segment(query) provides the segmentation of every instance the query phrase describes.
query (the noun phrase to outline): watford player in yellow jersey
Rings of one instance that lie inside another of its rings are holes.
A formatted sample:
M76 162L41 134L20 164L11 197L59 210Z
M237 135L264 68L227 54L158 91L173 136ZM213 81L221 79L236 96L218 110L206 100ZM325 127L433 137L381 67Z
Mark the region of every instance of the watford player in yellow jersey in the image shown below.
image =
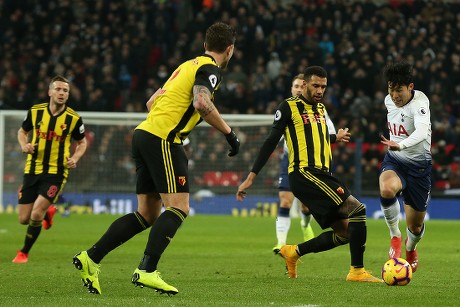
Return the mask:
M48 93L50 98L50 102L34 105L30 108L18 132L18 139L22 152L27 155L24 171L24 180L19 192L19 222L28 226L23 247L12 261L16 263L24 263L28 261L28 253L37 239L43 226L47 230L52 224L52 218L57 209L52 204L56 202L67 181L69 169L77 167L77 163L86 151L87 144L85 137L85 131L82 119L75 111L66 105L70 91L69 81L61 76L56 76L50 81ZM78 144L72 154L70 150L72 138Z
M366 240L366 206L352 196L346 186L338 179L333 176L330 171L331 157L331 142L348 142L350 135L347 128L338 130L336 134L330 135L326 121L326 110L322 101L327 85L327 73L322 67L316 66L306 68L304 75L304 87L301 95L292 97L285 100L279 105L275 115L273 126L256 159L251 171L243 183L239 186L236 196L238 201L242 201L259 172L264 166L283 134L287 144L289 164L288 168L290 188L293 193L303 204L307 206L322 229L331 228L333 230L323 232L319 236L297 245L285 245L281 247L280 252L285 261L290 278L297 278L297 264L300 257L309 253L316 253L328 250L349 243L351 259L351 265L346 281L375 282L382 282L382 280L373 276L365 270L363 258Z
M136 165L137 177L136 191L138 198L138 210L114 221L105 234L90 249L81 252L74 257L74 265L80 272L84 284L91 293L101 294L101 289L98 278L100 261L112 250L147 228L152 226L147 244L140 264L132 276L132 282L137 286L153 288L161 293L173 295L178 293L177 288L165 282L158 271L157 266L161 256L173 238L176 232L189 213L189 190L188 161L183 146L183 142L198 123L204 120L223 134L230 146L229 157L238 154L240 144L236 134L223 119L213 103L214 93L218 88L221 81L222 69L226 68L233 54L236 32L232 27L223 23L215 23L207 29L204 45L205 53L181 64L171 75L162 87L155 92L146 104L149 111L147 118L136 127L133 137L132 150ZM166 210L159 214L163 204Z

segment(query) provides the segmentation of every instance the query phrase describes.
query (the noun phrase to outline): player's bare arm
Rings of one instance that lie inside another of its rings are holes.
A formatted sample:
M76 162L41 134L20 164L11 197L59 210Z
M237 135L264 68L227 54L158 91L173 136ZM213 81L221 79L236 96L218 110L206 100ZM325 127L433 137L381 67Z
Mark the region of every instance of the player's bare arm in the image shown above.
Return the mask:
M20 145L21 149L22 152L26 154L33 154L37 145L38 144L33 145L29 142L28 141L28 131L27 133L24 129L20 128L18 131L18 141Z
M231 128L225 122L216 108L212 101L212 97L211 93L207 87L200 85L195 85L193 88L193 105L203 119L212 126L224 134L228 134L231 132Z
M77 145L75 149L75 151L73 155L67 159L67 166L70 168L75 168L77 167L77 163L81 157L82 157L85 152L87 147L87 143L86 138L82 138L84 139L77 141Z
M243 201L246 196L246 190L252 186L254 180L257 175L253 172L250 172L244 182L241 183L236 194L236 197L238 201Z

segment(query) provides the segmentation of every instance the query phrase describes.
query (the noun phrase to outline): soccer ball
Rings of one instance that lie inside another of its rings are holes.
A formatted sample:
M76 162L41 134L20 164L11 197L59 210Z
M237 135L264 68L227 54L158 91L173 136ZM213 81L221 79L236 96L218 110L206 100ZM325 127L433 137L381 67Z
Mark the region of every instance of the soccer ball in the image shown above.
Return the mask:
M396 286L400 286L407 285L411 281L412 277L412 269L409 263L405 259L401 258L391 258L383 265L382 270L382 278L387 285Z

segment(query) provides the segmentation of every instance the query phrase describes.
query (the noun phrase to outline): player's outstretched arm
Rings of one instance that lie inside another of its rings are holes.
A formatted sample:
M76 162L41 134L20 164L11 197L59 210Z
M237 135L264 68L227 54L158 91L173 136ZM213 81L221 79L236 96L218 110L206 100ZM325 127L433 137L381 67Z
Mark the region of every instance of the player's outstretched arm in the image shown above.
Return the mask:
M246 196L246 190L250 188L252 185L254 180L257 175L256 173L252 172L250 172L245 180L240 185L236 194L236 199L239 201L243 201Z
M237 154L239 150L240 144L239 140L234 132L223 119L212 101L212 97L211 93L207 87L200 85L195 85L193 88L193 93L194 97L193 101L193 105L200 115L202 119L215 128L221 132L226 136L227 141L231 147L229 154L229 156L233 156Z

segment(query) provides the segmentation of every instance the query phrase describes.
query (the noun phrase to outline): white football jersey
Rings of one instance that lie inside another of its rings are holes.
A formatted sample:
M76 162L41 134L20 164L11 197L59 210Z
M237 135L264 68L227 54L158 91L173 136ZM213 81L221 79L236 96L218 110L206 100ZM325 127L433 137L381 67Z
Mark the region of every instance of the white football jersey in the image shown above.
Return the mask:
M423 92L414 89L414 95L411 101L400 108L396 107L389 94L385 99L385 105L388 111L387 118L387 123L390 135L390 140L394 141L400 145L401 151L389 151L389 154L398 159L404 161L422 161L431 160L431 124L430 117L429 100Z

